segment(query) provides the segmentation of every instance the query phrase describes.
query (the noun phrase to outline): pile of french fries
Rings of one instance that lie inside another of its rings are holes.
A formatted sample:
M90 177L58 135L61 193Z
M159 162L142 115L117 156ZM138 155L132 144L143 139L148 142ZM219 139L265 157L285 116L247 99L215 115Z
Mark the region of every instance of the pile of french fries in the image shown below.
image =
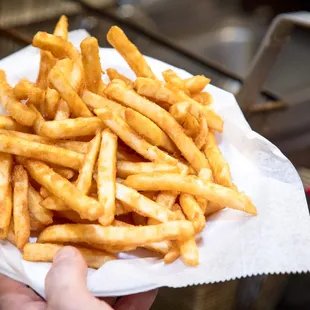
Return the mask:
M195 238L206 226L206 217L226 207L256 215L257 211L247 196L239 191L233 183L228 164L217 146L215 132L223 131L223 120L212 108L212 96L203 90L210 80L203 76L194 76L184 80L171 70L162 72L164 82L157 78L135 45L131 43L122 30L114 25L107 34L108 41L123 57L136 75L136 80L132 81L112 68L105 71L101 70L98 42L94 37L87 38L81 43L79 52L68 40L68 24L66 16L62 16L57 24L53 34L38 32L33 39L33 46L41 49L39 74L35 84L23 78L14 88L7 83L5 73L0 70L0 102L10 116L0 116L0 239L6 239L22 251L24 260L38 262L51 262L59 249L66 245L77 246L90 268L98 268L108 261L116 259L119 253L144 248L162 256L165 263L171 263L180 257L186 265L195 266L199 265L199 253ZM111 80L107 85L102 81L102 74L107 74ZM29 243L29 237L37 236L36 243Z

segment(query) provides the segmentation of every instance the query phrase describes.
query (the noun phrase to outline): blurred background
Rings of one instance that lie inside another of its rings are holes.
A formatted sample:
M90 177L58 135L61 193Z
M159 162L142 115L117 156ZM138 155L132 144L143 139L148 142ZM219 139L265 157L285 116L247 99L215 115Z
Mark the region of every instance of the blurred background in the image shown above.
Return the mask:
M99 39L100 46L108 46L105 36L109 26L116 24L121 26L129 37L143 53L184 69L193 74L203 74L212 79L212 84L237 94L247 80L247 75L254 57L273 18L280 13L309 10L310 2L305 0L285 1L271 0L106 0L62 1L58 0L0 0L0 59L30 44L33 35L39 30L51 32L59 16L65 13L69 18L70 30L84 28ZM251 105L246 116L252 128L260 133L277 145L293 163L301 175L307 192L310 187L310 101L310 28L302 27L294 27L291 36L287 39L279 56L271 66L266 60L266 65L270 66L270 73L257 98L245 103ZM255 277L228 282L181 289L161 289L158 297L152 309L310 309L310 280L308 275L275 275Z

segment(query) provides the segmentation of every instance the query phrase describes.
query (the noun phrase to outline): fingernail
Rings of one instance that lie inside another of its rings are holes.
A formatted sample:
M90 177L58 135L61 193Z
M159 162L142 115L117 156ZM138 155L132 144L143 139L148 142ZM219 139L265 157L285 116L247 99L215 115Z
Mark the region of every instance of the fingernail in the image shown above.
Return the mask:
M58 263L63 260L70 259L74 257L75 257L76 253L76 249L72 247L65 247L61 249L56 253L56 255L53 261L54 263Z

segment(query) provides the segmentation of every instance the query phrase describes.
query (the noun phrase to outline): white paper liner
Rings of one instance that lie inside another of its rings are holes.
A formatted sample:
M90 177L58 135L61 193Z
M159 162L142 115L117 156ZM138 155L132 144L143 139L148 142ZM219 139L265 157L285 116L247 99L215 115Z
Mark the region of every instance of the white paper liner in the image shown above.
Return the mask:
M217 136L222 151L230 165L234 183L251 197L258 210L258 216L254 217L237 211L226 209L208 218L206 227L202 233L199 244L200 254L200 265L195 268L186 266L179 260L170 265L164 265L162 259L154 258L139 258L118 260L109 262L97 271L89 269L88 278L88 287L95 296L118 296L140 292L161 286L178 287L206 283L225 281L247 276L275 273L308 272L310 268L310 226L309 215L302 184L296 171L287 158L271 143L250 129L239 108L233 95L209 84L207 88L214 98L214 109L225 120L224 133ZM0 246L0 272L27 284L44 297L44 279L50 267L50 263L31 263L22 260L19 251L7 241L1 241ZM0 61L0 68L6 70L9 82L13 85L25 76L32 81L36 80L39 64L39 51L31 47L26 48ZM120 55L112 49L102 49L100 51L103 70L110 67L115 68L133 80L134 75ZM157 60L147 57L148 62L157 76L161 79L161 72L172 67L182 78L191 77L189 73ZM88 34L82 29L70 33L69 39L77 46Z

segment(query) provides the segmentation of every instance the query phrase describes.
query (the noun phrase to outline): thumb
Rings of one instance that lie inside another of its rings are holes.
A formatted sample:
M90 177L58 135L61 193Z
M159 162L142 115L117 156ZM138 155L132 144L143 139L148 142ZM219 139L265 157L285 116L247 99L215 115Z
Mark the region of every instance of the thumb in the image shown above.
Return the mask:
M105 303L98 300L88 291L86 283L87 273L87 266L83 258L78 250L72 247L65 247L58 251L54 259L52 267L46 277L45 286L48 309L53 310L76 310L83 309L106 310L112 310L112 308Z

